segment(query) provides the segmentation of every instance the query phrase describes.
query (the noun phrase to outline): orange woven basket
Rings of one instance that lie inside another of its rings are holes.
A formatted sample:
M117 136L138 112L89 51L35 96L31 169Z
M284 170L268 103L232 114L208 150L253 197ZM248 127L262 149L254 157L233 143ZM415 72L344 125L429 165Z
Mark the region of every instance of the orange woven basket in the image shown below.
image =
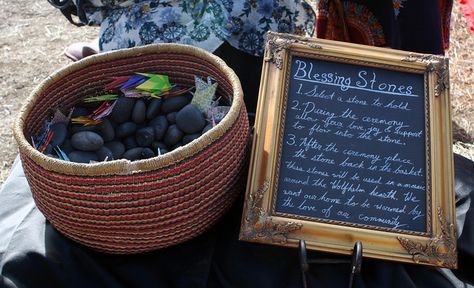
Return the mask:
M215 223L231 205L244 184L246 149L249 133L248 120L239 80L233 71L219 58L199 48L176 44L157 44L95 55L65 67L47 78L30 96L15 123L14 134L19 147L23 168L37 206L54 227L68 237L87 246L106 253L124 254L145 252L181 243L202 233ZM53 109L60 107L71 108L88 96L103 93L104 86L114 76L129 75L134 72L145 72L169 75L170 82L184 86L194 86L194 75L203 78L209 76L218 82L217 94L225 97L231 106L229 112L220 123L196 140L166 154L149 159L136 161L120 160L90 164L72 163L46 156L33 148L29 140L31 136L37 134L45 120L50 119Z

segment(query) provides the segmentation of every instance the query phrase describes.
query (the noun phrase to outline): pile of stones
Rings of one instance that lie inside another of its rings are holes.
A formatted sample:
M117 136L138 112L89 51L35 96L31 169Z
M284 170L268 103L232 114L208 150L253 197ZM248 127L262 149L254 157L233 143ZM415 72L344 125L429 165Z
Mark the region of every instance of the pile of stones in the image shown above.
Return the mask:
M58 157L54 152L58 146L60 151L66 155L69 161L83 163L89 163L93 161L108 161L118 159L127 159L131 161L150 158L164 154L191 142L210 130L213 126L203 113L191 103L193 95L187 91L187 93L165 99L151 98L147 99L119 96L111 113L95 125L79 125L70 123L58 122L53 124L49 127L53 132L51 140L44 150L44 154L54 157ZM92 108L84 105L75 107L72 113L72 118L90 115Z

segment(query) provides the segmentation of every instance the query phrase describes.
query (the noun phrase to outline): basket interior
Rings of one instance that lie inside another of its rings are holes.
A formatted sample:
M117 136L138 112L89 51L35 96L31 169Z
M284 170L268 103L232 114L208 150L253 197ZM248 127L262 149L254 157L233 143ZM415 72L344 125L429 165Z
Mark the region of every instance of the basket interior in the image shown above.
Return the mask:
M33 107L26 117L23 133L27 140L39 132L45 120L50 119L56 109L66 111L75 106L85 97L106 94L104 86L111 81L113 77L130 75L136 72L155 73L169 76L171 84L176 84L187 87L194 86L194 76L204 79L208 76L219 83L216 94L221 96L227 100L228 104L232 103L233 88L231 83L216 65L204 59L194 55L164 52L133 56L128 56L124 58L93 63L63 74L57 74L48 82L49 84L36 95Z

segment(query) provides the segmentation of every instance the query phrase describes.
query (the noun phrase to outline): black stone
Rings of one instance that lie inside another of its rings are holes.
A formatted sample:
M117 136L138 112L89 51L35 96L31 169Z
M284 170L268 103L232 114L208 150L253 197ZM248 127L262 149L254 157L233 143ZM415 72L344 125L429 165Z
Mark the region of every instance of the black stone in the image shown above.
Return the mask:
M145 148L141 147L136 147L134 148L129 149L123 154L122 158L127 159L132 161L141 159L142 157L142 153Z
M135 136L138 146L145 147L151 146L155 136L154 133L154 128L152 127L145 127L143 128L142 128L137 131Z
M71 125L69 128L69 132L68 134L72 135L78 132L86 131L90 131L94 132L97 128L96 125L86 125L88 126L80 125Z
M152 143L152 147L153 149L156 153L157 156L162 155L169 152L170 151L168 147L165 143L159 141L155 141Z
M173 146L170 150L172 151L184 145L183 144L182 142L179 142Z
M170 125L166 132L164 139L164 143L169 147L173 147L175 145L179 142L180 142L184 134L177 126L178 125L172 124L174 125Z
M212 129L213 128L212 123L210 123L206 125L203 130L202 133L203 134Z
M98 158L96 153L95 152L91 152L81 151L76 150L68 154L68 158L73 162L84 163L90 163L90 161L98 161Z
M134 106L132 113L132 119L135 123L139 124L144 122L146 117L147 108L145 103L143 100L139 99L140 100L137 100Z
M98 134L94 132L88 131L81 131L83 132L78 132L74 134L71 138L71 143L74 148L78 150L85 151L97 151L102 146L104 142L101 136Z
M148 148L144 148L141 153L141 159L146 159L151 158L156 156L152 149Z
M60 122L58 123L52 124L50 128L54 133L51 139L50 143L53 147L60 146L62 145L66 138L68 133L67 129L67 125L64 123Z
M159 116L153 119L149 122L149 126L153 127L154 129L155 140L159 140L158 141L162 140L162 139L166 132L169 126L168 122L165 116Z
M168 150L168 146L162 142L160 141L155 141L157 140L153 141L152 145L151 146L152 149L156 151L159 149L157 148L164 149Z
M146 119L151 120L149 119L153 119L159 114L162 104L163 101L160 99L152 99L148 105L146 112Z
M83 107L79 106L75 106L73 111L71 115L72 118L74 118L82 116L86 116L90 114L91 113L88 108Z
M176 120L177 112L170 112L172 113L168 113L166 116L167 121L168 119L169 124L176 124Z
M118 141L112 141L104 143L104 146L108 148L112 153L113 157L113 159L120 159L125 151L126 149L124 144Z
M157 154L158 156L161 155L168 153L170 151L166 148L160 148L159 153L159 155L157 150Z
M176 112L178 111L189 103L190 101L187 96L179 95L181 96L176 96L168 98L169 99L164 100L162 105L161 110L163 114L167 114L172 112Z
M43 154L52 154L53 150L53 146L50 144L48 144L43 152Z
M103 118L101 124L100 122L97 126L96 132L102 137L105 142L110 141L112 141L115 137L115 130L112 123L107 118Z
M126 150L133 148L138 147L138 145L137 143L134 135L130 135L132 136L125 137L123 140L123 144L125 145Z
M192 134L194 133L201 132L206 125L206 121L204 116L201 111L199 111L193 104L187 105L178 112L176 116L176 125L184 132L188 134Z
M111 150L105 146L102 146L96 153L99 161L111 161L115 159Z
M120 138L126 137L132 135L134 135L137 129L137 124L133 122L129 121L127 122L125 122L118 125L115 130L115 137Z
M119 124L125 122L129 120L136 101L134 98L123 97L119 97L116 103L110 116L112 120Z
M64 153L68 154L74 150L74 148L72 146L70 139L66 139L60 147L60 148Z
M188 134L184 135L183 140L182 138L183 145L185 145L200 137L202 135L199 133L196 133L192 134Z

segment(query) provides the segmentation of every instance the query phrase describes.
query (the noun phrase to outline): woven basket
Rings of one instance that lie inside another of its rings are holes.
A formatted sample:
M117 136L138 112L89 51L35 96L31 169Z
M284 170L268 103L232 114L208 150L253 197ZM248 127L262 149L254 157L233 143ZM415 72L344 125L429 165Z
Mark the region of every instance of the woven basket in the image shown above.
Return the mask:
M199 48L175 44L158 44L94 55L65 67L49 77L32 93L15 123L14 134L19 147L23 168L37 206L55 228L68 237L80 243L106 253L124 254L145 252L181 243L202 233L217 221L230 206L244 184L245 156L249 132L248 121L240 83L234 72L219 58ZM133 162L124 159L90 164L66 162L46 156L34 149L30 143L31 136L37 134L46 119L50 119L54 108L72 108L86 96L103 94L104 85L114 76L129 75L134 72L147 72L169 75L171 83L194 86L194 74L202 78L210 76L218 82L217 94L227 97L231 106L230 111L221 122L197 140L161 156Z

